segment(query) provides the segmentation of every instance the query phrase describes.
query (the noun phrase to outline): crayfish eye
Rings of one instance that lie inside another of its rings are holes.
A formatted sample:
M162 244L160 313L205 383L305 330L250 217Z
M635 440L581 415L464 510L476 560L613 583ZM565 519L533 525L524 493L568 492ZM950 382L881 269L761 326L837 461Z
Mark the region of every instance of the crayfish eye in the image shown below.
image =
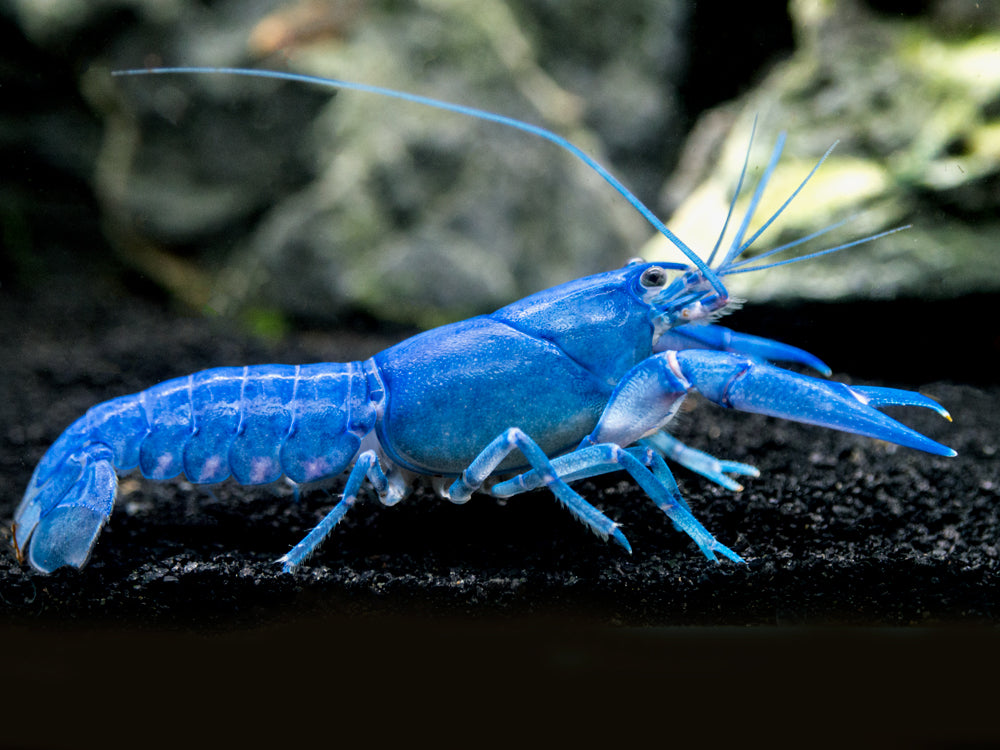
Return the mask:
M667 282L667 272L662 268L654 266L645 270L640 277L640 284L647 288L661 287Z

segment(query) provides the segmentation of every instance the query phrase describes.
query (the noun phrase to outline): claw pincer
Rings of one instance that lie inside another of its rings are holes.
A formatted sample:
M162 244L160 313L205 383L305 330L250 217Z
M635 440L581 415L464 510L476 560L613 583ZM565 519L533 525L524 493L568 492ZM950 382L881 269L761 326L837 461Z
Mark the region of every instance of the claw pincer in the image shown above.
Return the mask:
M725 353L693 350L665 354L671 370L691 383L690 387L720 406L801 422L877 438L942 456L955 456L955 451L926 437L877 410L876 406L890 404L919 406L932 409L947 417L947 412L932 400L918 393L885 388L850 387L841 383L829 382L793 372L744 356Z
M13 520L14 554L42 573L85 564L114 506L118 472L138 469L147 479L166 480L183 474L194 483L218 483L231 477L242 484L266 484L284 477L302 485L348 472L342 497L317 526L278 561L291 572L321 544L355 503L367 482L387 506L403 499L418 476L432 477L446 499L464 503L477 490L500 498L546 487L570 513L596 534L632 551L619 525L569 486L578 479L624 470L706 557L743 561L696 520L664 459L668 458L729 489L742 489L732 476L758 476L754 466L720 459L685 445L665 431L687 393L694 390L723 407L789 419L880 439L946 457L956 453L877 410L884 405L910 405L948 413L931 399L906 391L830 382L780 368L770 362L793 362L829 375L826 364L802 349L714 325L730 301L721 277L789 262L761 264L739 259L806 184L819 163L772 217L745 241L746 230L782 149L780 137L734 239L718 264L711 266L727 228L706 262L679 240L615 178L581 150L549 131L491 113L370 86L292 74L234 69L160 69L126 74L208 72L283 78L389 96L513 127L556 143L592 167L689 258L690 265L633 261L616 270L572 281L537 293L494 312L420 333L362 362L218 368L167 381L142 392L98 404L64 431L39 462ZM882 235L877 235L799 258L832 252Z

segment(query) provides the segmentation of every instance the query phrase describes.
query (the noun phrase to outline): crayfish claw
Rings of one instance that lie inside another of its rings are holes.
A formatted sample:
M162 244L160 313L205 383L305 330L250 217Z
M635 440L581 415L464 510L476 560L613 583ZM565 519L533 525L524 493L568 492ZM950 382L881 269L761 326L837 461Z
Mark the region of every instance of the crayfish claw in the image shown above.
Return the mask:
M955 451L923 435L877 410L881 405L905 405L929 408L944 416L947 412L933 400L918 393L896 389L870 386L852 386L818 379L792 372L748 357L715 351L688 350L676 353L668 352L667 365L709 400L725 407L787 419L872 437L941 456L955 456ZM673 353L674 364L668 360Z

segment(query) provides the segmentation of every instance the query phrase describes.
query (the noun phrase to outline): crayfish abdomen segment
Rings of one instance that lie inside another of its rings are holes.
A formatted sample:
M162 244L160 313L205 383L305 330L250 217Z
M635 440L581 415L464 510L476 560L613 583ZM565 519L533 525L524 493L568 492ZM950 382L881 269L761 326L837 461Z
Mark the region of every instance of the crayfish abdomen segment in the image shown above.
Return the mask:
M217 483L232 475L241 484L269 484L284 475L297 482L307 482L342 472L356 455L362 437L374 427L375 409L368 397L367 385L360 363L321 363L309 365L266 365L238 368L216 368L165 382L134 396L145 416L145 434L139 443L137 456L124 456L119 468L127 469L137 464L145 477L164 480L182 472L195 483Z

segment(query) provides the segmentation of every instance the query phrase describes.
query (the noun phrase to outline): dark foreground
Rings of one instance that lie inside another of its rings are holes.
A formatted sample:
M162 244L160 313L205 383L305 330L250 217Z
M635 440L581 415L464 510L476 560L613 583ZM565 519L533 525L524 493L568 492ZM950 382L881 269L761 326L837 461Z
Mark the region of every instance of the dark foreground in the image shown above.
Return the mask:
M500 502L482 497L457 507L421 492L393 509L370 503L358 507L297 575L282 574L273 562L316 523L333 501L320 490L296 502L286 488L197 487L124 478L118 506L86 570L41 577L18 566L6 546L0 557L0 608L7 654L6 681L28 703L62 681L116 691L155 672L162 695L188 701L192 668L267 691L322 705L364 695L397 717L413 710L414 692L439 703L423 726L482 727L467 714L448 720L450 701L473 702L488 725L509 711L567 723L559 732L618 738L623 710L662 721L662 738L690 728L738 740L748 724L776 721L775 739L802 725L817 733L809 745L838 744L847 729L820 717L837 706L875 729L851 741L892 739L908 746L993 737L992 709L974 685L999 666L998 605L1000 517L997 457L1000 388L979 363L996 356L997 341L979 332L934 351L928 332L942 320L988 311L992 300L973 299L930 306L911 305L854 311L828 307L743 311L732 325L804 346L859 381L920 389L948 406L955 423L910 408L896 416L959 452L955 459L933 457L866 439L696 404L675 431L682 439L722 457L754 463L763 473L736 496L678 469L682 490L706 527L747 559L747 565L708 562L624 477L581 484L582 493L624 524L634 556L593 538L544 492ZM179 317L110 289L96 305L67 287L62 294L14 297L0 318L6 358L0 419L0 515L6 525L37 460L62 428L95 402L209 366L363 358L400 337L359 328L326 334L301 334L275 344L262 343L207 321ZM46 736L18 723L6 736L15 743ZM62 711L85 720L92 710L70 701ZM592 699L607 716L573 715ZM215 700L236 700L233 693L212 691ZM724 702L702 700L717 691L730 697ZM875 324L900 333L884 340ZM962 355L976 341L980 354Z

